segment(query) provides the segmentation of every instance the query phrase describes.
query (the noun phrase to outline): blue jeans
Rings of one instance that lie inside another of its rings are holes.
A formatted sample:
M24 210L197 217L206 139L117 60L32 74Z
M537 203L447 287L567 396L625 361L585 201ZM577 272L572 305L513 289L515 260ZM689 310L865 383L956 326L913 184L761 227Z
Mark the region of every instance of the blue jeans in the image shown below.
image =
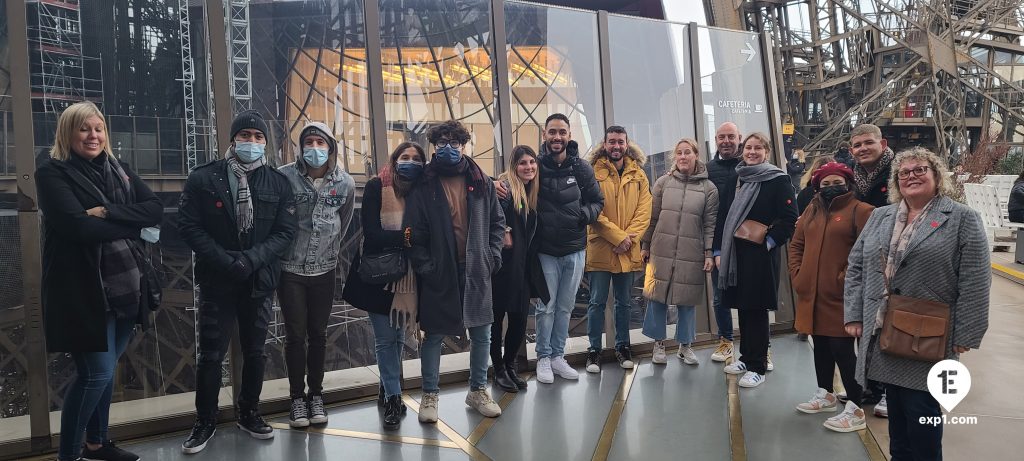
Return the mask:
M404 328L392 326L389 316L370 312L368 314L375 338L375 355L386 397L390 397L401 394L402 353L404 345Z
M536 329L537 333L536 350L538 358L554 358L563 356L568 333L570 315L575 306L575 299L582 277L585 264L585 249L575 253L559 257L539 253L539 259L550 295L550 301L546 304L537 304L536 309Z
M722 307L721 296L722 294L718 287L718 283L719 273L716 267L712 272L712 280L713 306L715 314L716 323L718 328L718 336L729 341L733 341L733 323L731 311L728 307Z
M643 334L657 341L661 341L667 338L667 323L668 305L655 301L649 301L643 324ZM676 329L676 340L681 345L690 345L696 339L696 315L695 306L677 305L678 318Z
M470 377L469 381L471 390L485 389L487 385L487 373L489 366L489 357L491 333L491 324L468 328L471 343L470 358ZM445 335L428 333L423 342L421 350L422 389L424 393L434 393L439 392L439 372L442 342Z
M940 420L939 425L921 424L921 417L941 418L942 412L940 406L934 397L928 392L916 390L885 383L885 394L887 399L889 419L890 452L892 461L942 460L942 446L943 427Z
M86 432L86 442L96 444L105 443L108 439L109 409L112 397L114 370L118 360L125 350L133 334L136 319L115 319L113 315L107 313L107 352L72 352L71 355L76 365L77 377L66 391L61 417L61 434L58 457L61 460L75 460L81 455L83 428Z
M634 276L633 272L615 273L600 271L588 272L591 295L588 310L588 332L592 350L600 351L602 347L602 334L604 330L605 310L610 282L614 291L615 349L629 345L630 316L631 308L631 292Z

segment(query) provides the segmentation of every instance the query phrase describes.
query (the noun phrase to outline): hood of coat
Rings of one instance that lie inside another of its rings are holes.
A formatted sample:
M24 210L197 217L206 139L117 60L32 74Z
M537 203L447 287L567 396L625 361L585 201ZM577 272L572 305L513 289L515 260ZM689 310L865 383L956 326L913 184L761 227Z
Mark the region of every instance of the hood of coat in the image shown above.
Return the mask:
M642 168L645 164L647 160L647 155L638 145L631 141L629 141L625 156L626 157L631 159ZM603 142L596 145L588 152L586 157L592 166L596 167L599 160L604 159L608 159L608 153L604 148L604 144Z
M329 155L328 159L329 171L334 171L338 165L337 159L339 151L339 143L332 131L326 124L319 122L309 122L300 130L298 153L296 160L296 167L305 175L307 166L302 158L303 141L306 136L311 134L315 134L325 138L329 146Z
M685 175L673 166L671 170L667 174L680 181L685 182L693 182L709 178L708 169L705 163L701 159L696 159L696 172L692 175Z
M591 162L595 174L595 178L598 182L602 182L610 177L619 175L618 171L614 163L607 157L603 157ZM621 183L626 184L638 176L644 173L640 165L630 157L626 157L624 163L624 168L621 174L622 179Z

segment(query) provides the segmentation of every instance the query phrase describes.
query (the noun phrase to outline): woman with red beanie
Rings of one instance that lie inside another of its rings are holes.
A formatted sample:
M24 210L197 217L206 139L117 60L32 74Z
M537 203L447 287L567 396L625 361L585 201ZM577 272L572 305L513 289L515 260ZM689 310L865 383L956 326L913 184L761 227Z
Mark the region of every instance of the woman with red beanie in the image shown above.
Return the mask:
M844 282L848 256L874 207L858 200L850 187L853 182L853 171L843 163L829 162L814 171L811 181L815 196L798 221L789 249L789 270L798 299L795 326L798 332L813 336L814 360L818 388L811 400L797 405L797 410L804 413L835 412L841 408L833 389L833 375L837 364L849 399L843 412L824 422L826 428L840 432L859 430L865 427L864 412L860 408L862 390L855 378L856 359L854 338L844 331Z

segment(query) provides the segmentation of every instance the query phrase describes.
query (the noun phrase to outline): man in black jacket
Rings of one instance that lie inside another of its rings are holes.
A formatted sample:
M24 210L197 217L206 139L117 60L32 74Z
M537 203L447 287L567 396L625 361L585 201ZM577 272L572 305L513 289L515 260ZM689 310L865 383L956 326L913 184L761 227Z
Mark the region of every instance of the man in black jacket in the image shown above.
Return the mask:
M259 415L258 406L263 380L265 359L264 348L268 325L272 315L270 299L280 277L281 259L287 251L296 231L293 196L287 178L267 163L264 153L267 143L267 124L258 112L248 111L240 114L233 120L231 130L232 142L224 158L195 168L188 177L179 202L179 233L195 254L194 280L200 286L198 326L200 330L196 395L197 421L181 449L187 454L201 452L215 432L219 393L221 389L221 366L229 344L233 327L237 323L243 355L241 389L237 399L239 413L238 426L255 438L268 439L274 436L273 430Z
M571 140L569 118L557 112L546 119L540 153L540 185L538 205L538 227L536 238L539 242L539 259L551 297L547 305L537 305L536 318L537 342L537 380L542 383L552 383L555 373L565 379L578 379L578 374L566 361L563 356L568 333L570 315L575 305L576 294L584 271L587 240L587 226L596 221L603 208L604 200L591 165L580 158L577 142Z
M733 122L725 122L716 131L715 140L717 151L714 157L707 165L709 179L716 185L719 196L719 211L712 248L715 256L720 255L723 227L737 184L736 166L740 163L740 146L742 138L738 128ZM712 274L713 303L720 342L711 357L713 361L723 362L733 355L733 323L731 310L727 307L723 308L721 301L721 291L718 286L718 272L716 267Z

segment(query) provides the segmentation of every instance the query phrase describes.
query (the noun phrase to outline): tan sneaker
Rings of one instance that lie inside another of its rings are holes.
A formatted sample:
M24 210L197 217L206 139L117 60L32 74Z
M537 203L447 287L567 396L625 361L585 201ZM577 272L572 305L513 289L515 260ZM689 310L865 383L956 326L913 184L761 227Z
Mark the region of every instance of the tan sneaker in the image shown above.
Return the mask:
M866 423L864 411L851 401L848 401L843 412L826 420L823 424L828 429L841 433L863 430L866 428Z
M436 423L438 420L438 401L439 397L438 393L425 393L422 397L419 410L418 419L421 423Z
M716 362L724 362L733 356L733 342L726 340L723 337L720 342L716 349L711 356L711 359Z
M809 414L814 414L822 412L834 412L838 410L838 400L836 396L822 388L818 388L811 400L797 405L796 409L801 412Z
M493 418L501 415L502 411L500 407L490 396L486 389L478 389L476 390L471 390L467 395L465 403L476 410L482 415L486 417Z
M767 352L766 371L773 371L775 367L773 362L772 357L771 349L769 348Z

